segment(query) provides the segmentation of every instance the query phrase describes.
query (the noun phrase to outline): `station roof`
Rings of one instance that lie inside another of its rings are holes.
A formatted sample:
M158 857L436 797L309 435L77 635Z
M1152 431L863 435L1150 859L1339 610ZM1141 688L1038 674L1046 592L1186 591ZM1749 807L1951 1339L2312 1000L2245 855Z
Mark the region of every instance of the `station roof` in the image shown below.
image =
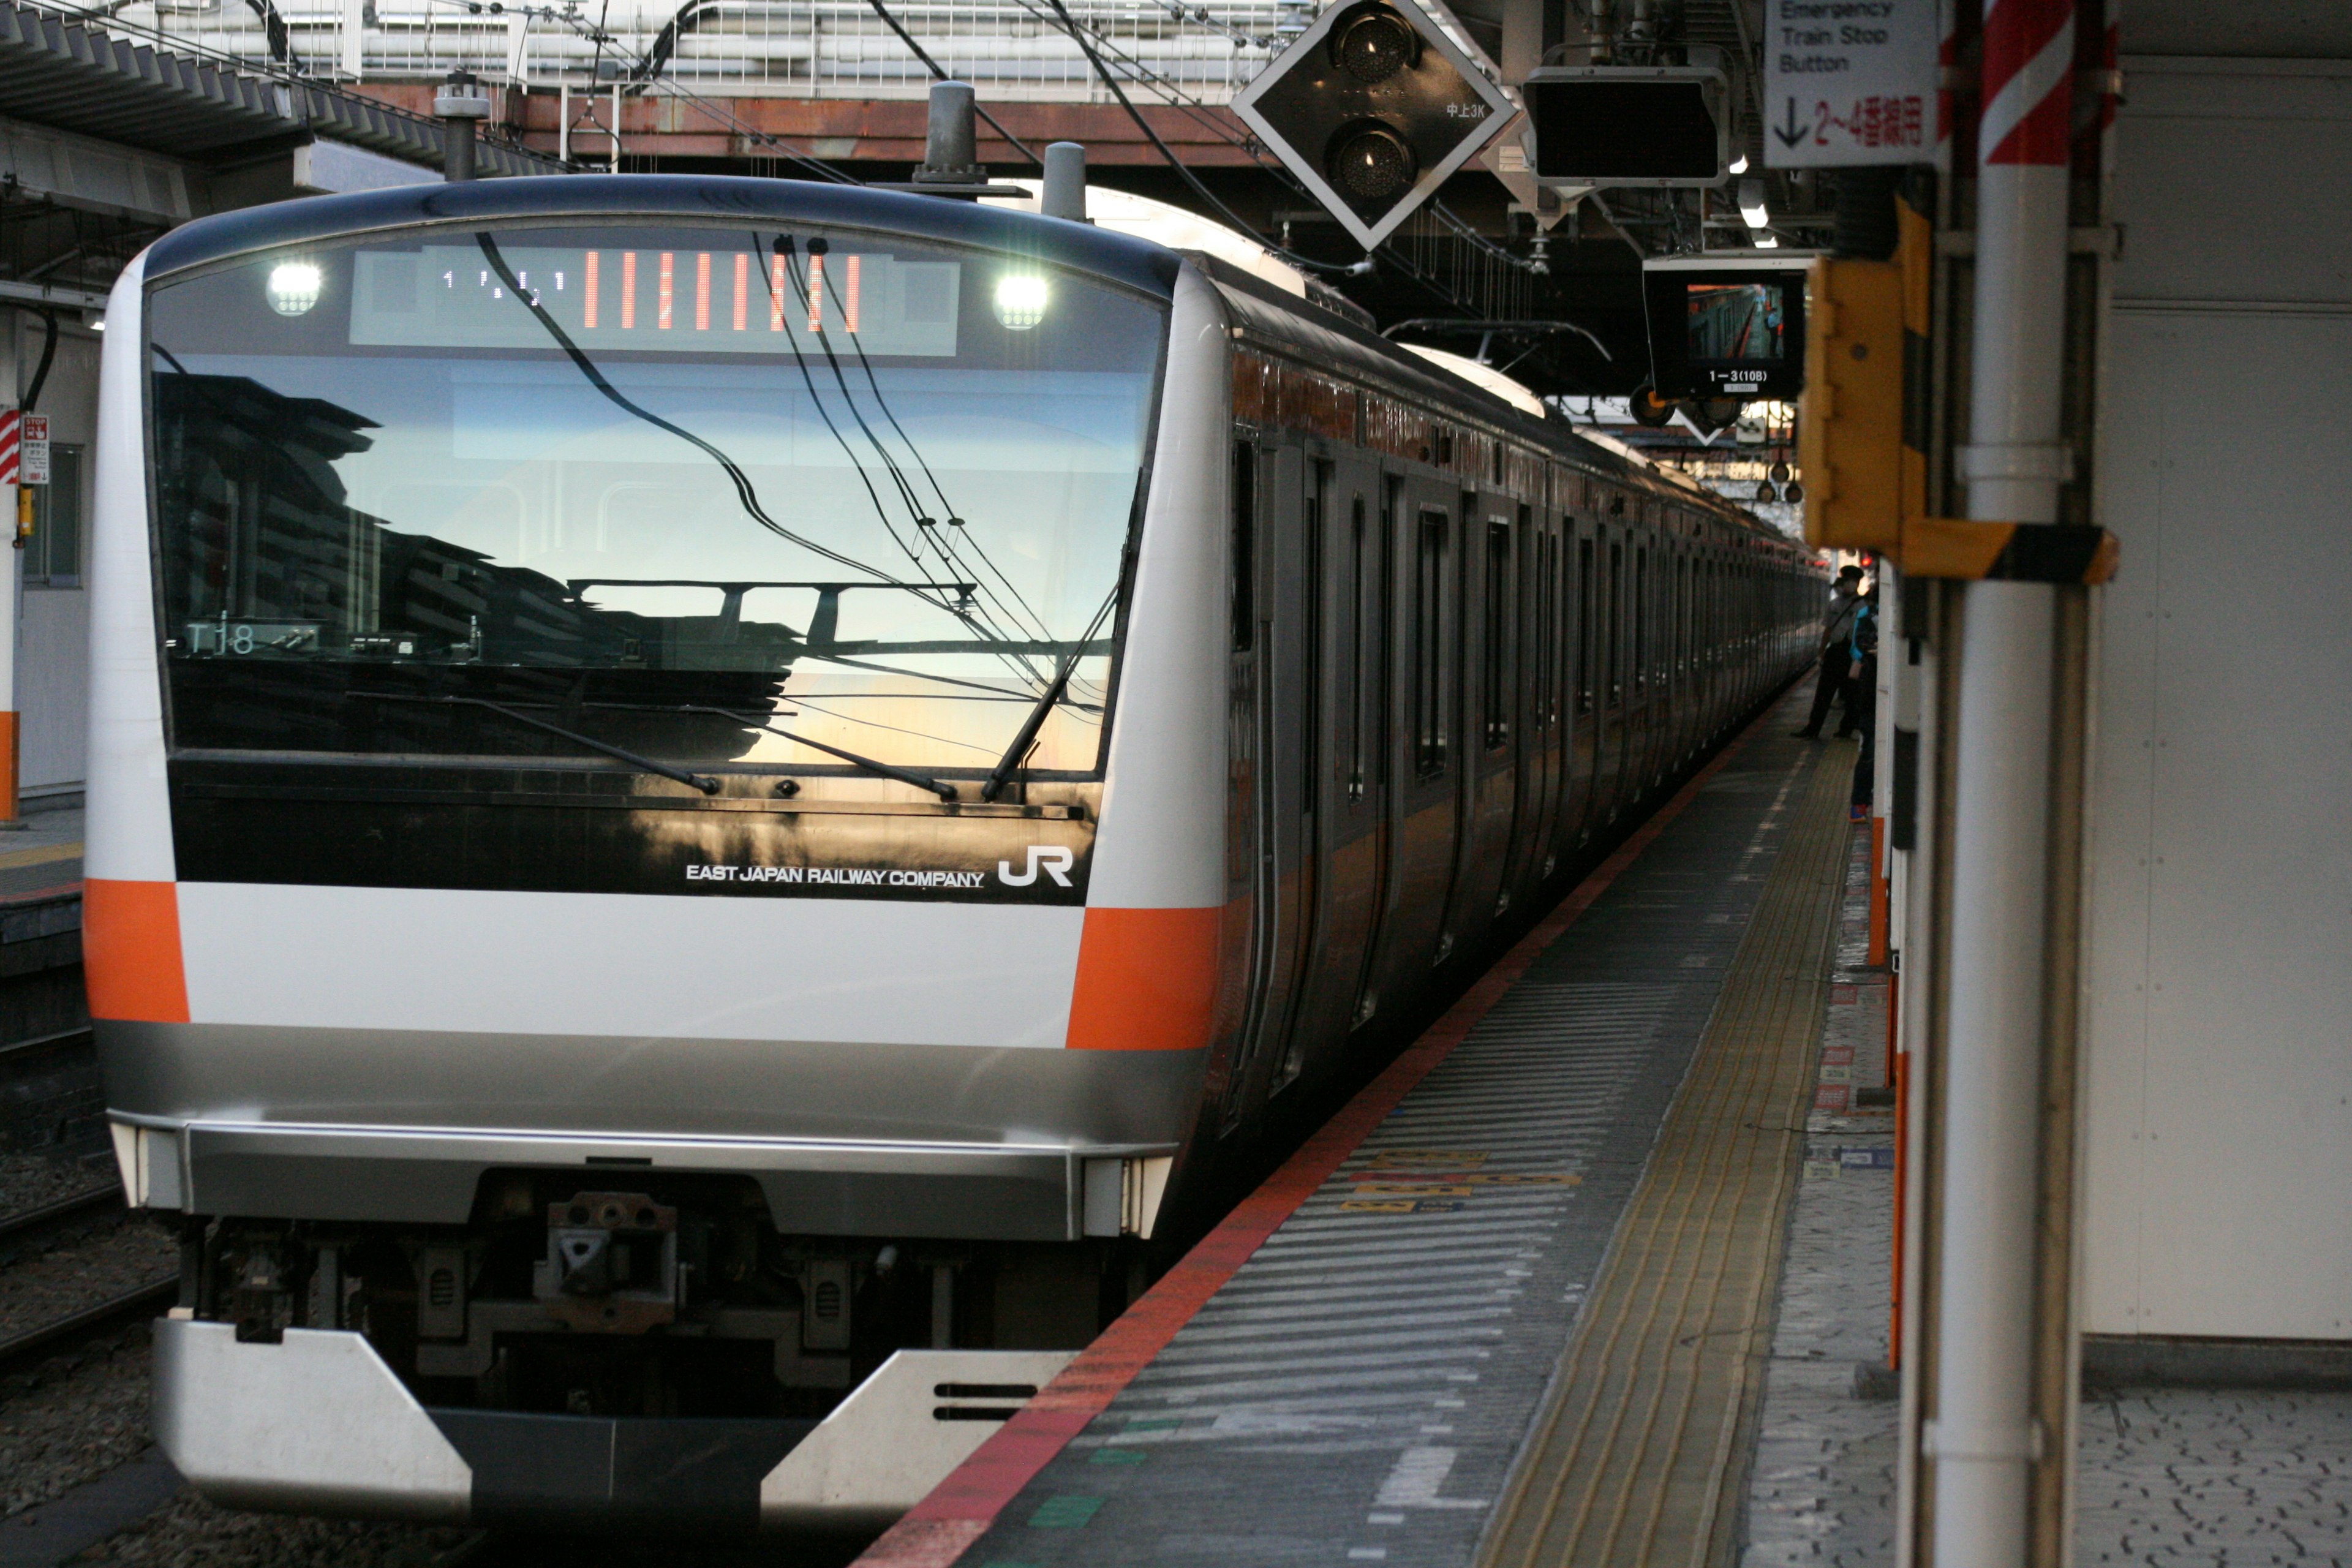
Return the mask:
M444 156L443 128L437 121L299 77L264 74L137 37L137 28L110 21L104 28L43 7L0 0L0 100L14 116L140 150L200 160L247 147L292 144L316 136L360 146L408 162L438 167ZM477 167L485 174L560 174L562 164L541 154L487 142L478 150Z

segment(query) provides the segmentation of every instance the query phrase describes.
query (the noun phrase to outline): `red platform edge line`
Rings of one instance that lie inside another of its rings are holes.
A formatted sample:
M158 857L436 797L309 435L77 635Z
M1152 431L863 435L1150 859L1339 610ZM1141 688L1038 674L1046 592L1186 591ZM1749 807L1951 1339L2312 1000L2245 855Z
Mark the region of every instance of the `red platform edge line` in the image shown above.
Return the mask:
M1770 721L1780 704L1775 700L1480 978L1445 1014L1316 1133L985 1443L858 1557L852 1568L950 1568L986 1531L1022 1489L1115 1398L1299 1205L1323 1184L1416 1085L1454 1050L1529 967L1685 810L1701 788Z

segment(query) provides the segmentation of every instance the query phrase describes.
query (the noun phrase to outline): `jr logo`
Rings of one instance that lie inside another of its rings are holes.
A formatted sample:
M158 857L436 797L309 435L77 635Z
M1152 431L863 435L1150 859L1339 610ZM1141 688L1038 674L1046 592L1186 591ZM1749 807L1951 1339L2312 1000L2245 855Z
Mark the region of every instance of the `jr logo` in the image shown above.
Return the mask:
M1035 883L1041 867L1055 884L1065 888L1072 886L1068 873L1075 861L1074 851L1063 847L1033 845L1027 847L1025 870L1015 875L1009 861L1000 861L998 872L1001 882L1010 886L1026 887Z

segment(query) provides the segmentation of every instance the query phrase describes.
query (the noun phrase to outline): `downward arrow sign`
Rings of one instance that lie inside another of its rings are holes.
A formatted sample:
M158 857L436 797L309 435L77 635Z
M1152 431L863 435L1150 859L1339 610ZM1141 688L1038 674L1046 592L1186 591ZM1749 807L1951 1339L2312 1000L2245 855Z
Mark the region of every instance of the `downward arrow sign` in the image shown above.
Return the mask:
M1792 148L1804 139L1806 129L1798 122L1795 99L1791 97L1787 100L1786 127L1774 127L1774 132L1782 142L1784 145Z

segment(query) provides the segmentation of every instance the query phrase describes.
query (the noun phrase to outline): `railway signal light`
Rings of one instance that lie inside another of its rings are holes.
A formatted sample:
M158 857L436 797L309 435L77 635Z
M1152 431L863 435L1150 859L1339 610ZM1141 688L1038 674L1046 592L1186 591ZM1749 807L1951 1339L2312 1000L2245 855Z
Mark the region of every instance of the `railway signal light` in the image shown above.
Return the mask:
M1516 118L1517 107L1413 0L1357 0L1328 9L1233 100L1235 112L1347 231L1370 250Z
M1727 84L1722 71L1705 67L1541 67L1529 72L1522 89L1534 132L1530 172L1539 183L1591 186L1697 187L1719 185L1729 174Z

